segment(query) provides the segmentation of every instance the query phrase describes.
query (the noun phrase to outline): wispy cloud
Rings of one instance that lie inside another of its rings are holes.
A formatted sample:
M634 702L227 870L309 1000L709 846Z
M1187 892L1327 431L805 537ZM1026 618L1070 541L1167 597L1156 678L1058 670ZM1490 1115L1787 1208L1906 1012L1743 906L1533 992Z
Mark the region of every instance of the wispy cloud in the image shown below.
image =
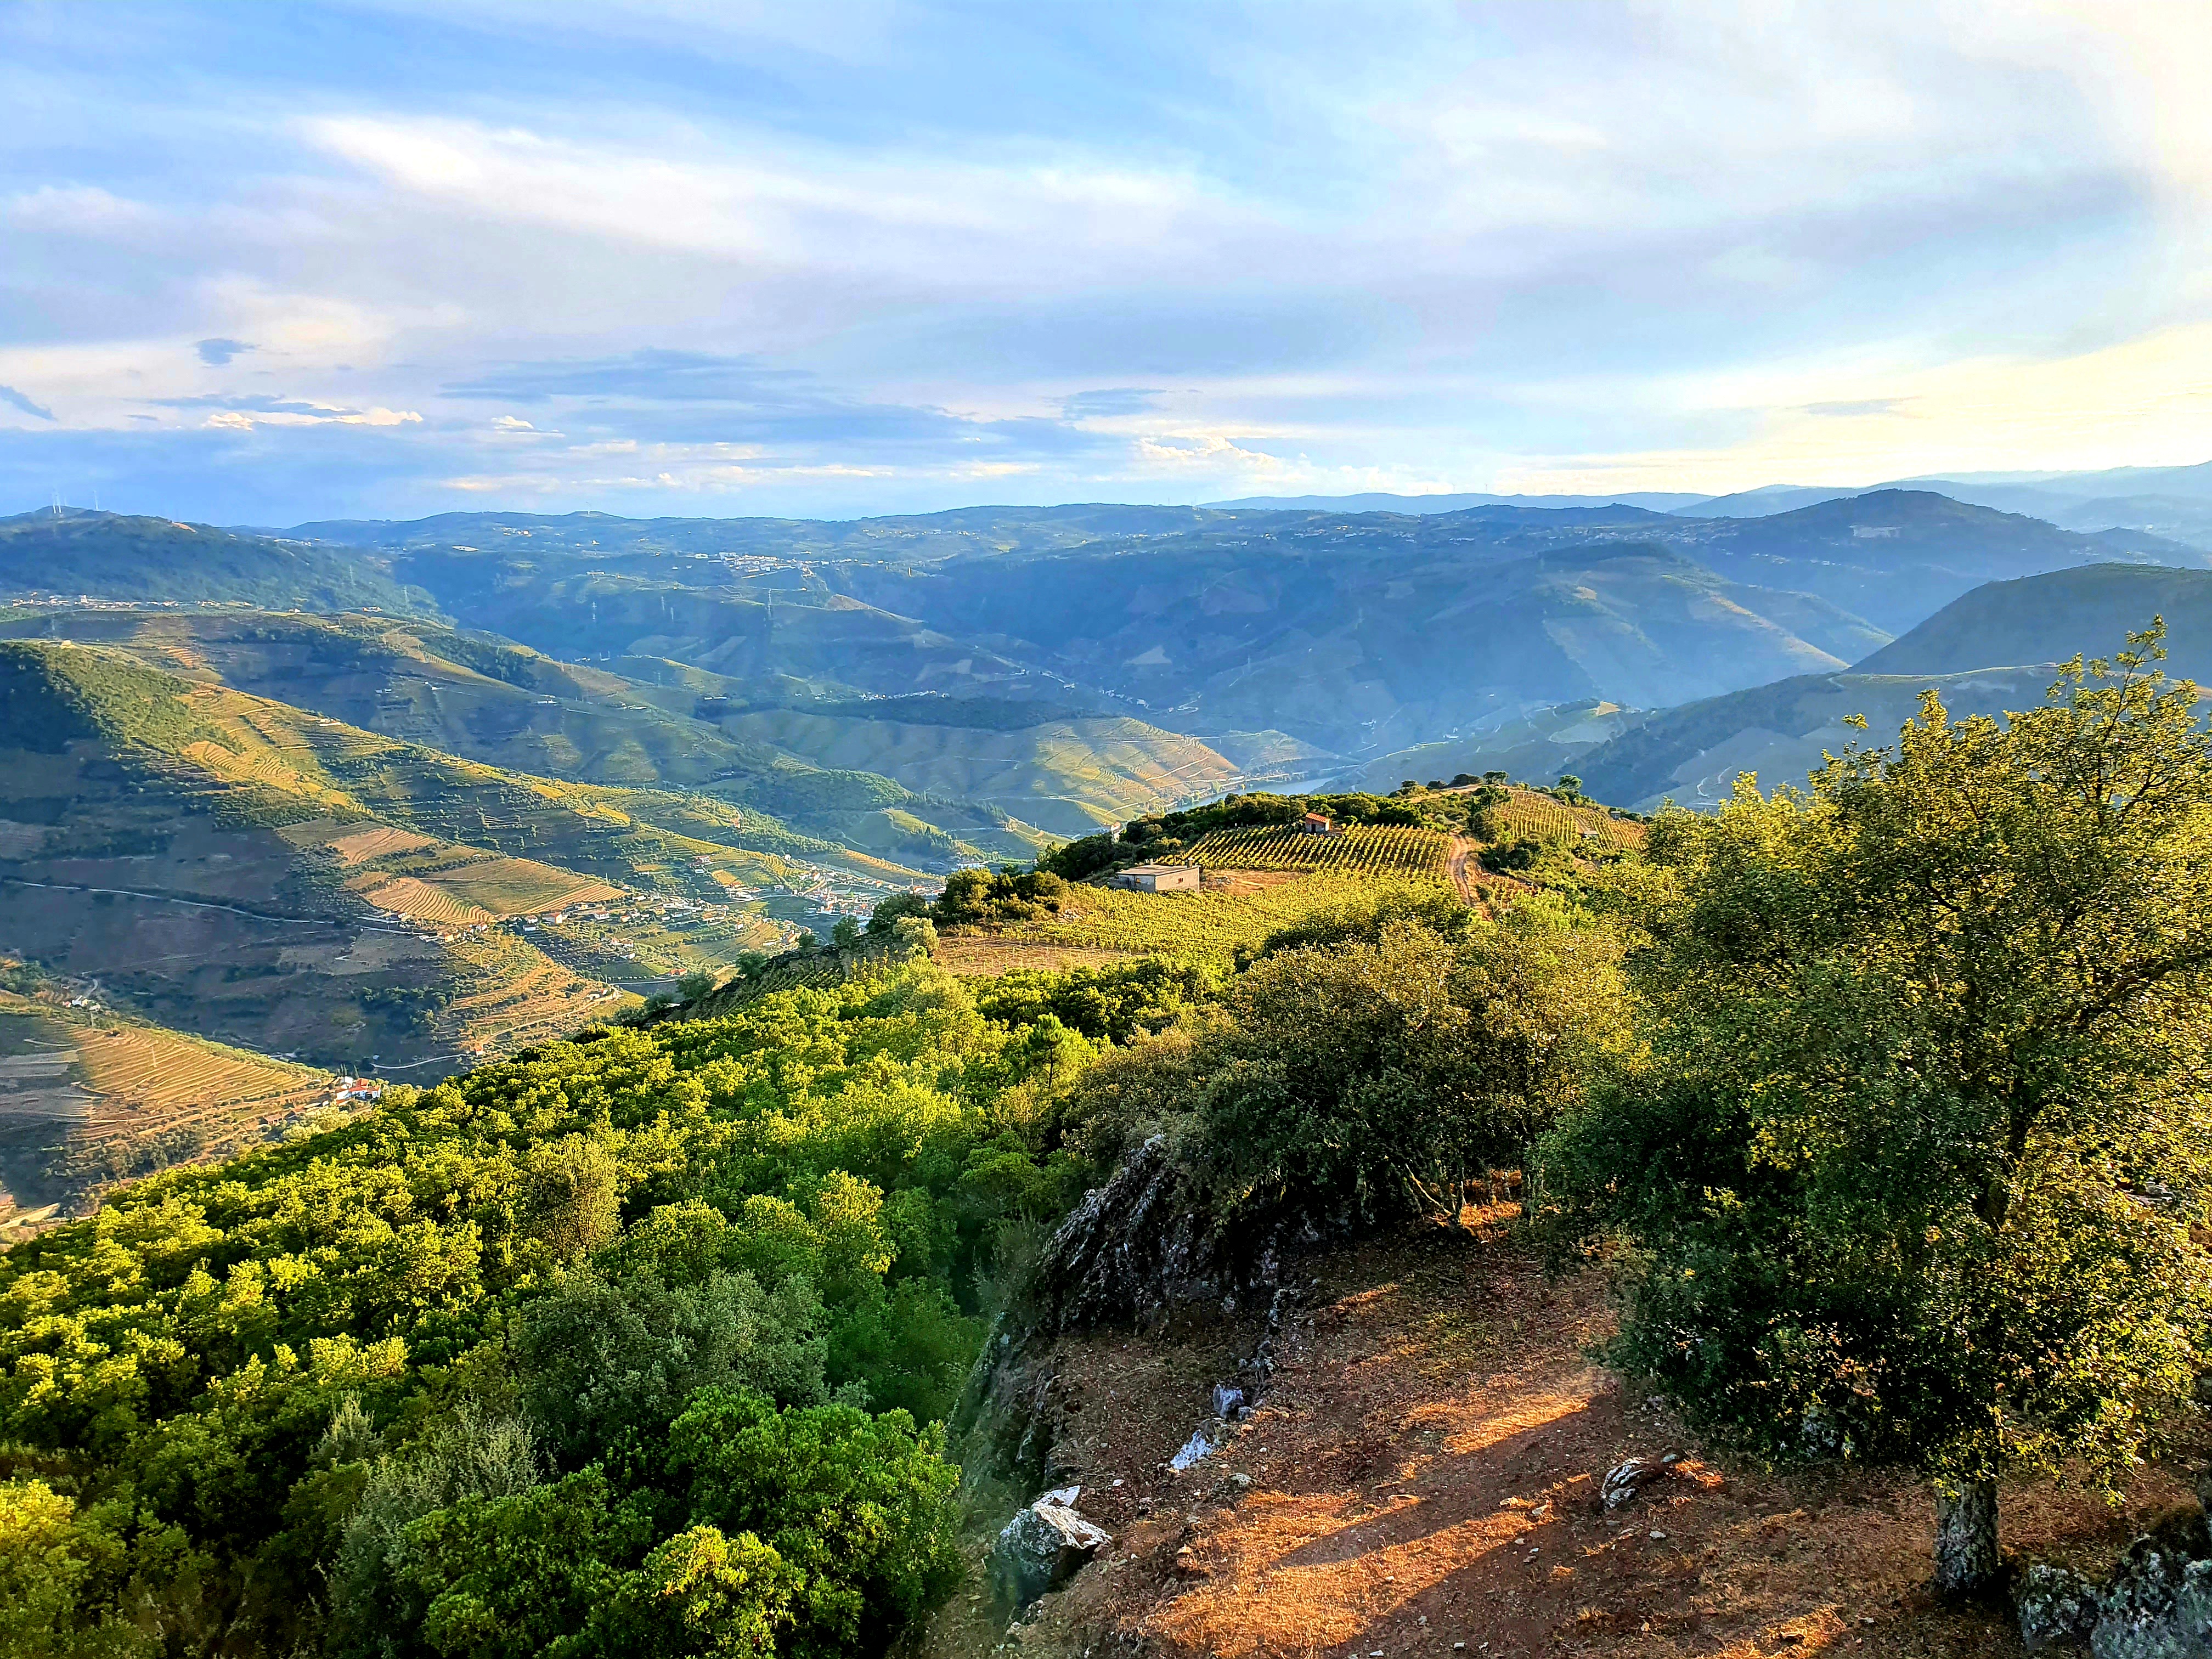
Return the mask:
M0 354L15 441L0 480L127 463L204 518L422 511L509 487L538 500L842 513L951 504L983 489L1034 498L1215 496L1248 487L1487 489L1566 477L1725 489L1792 478L2179 459L2212 438L2212 151L2199 106L2212 66L2212 12L2201 7L1808 0L1778 28L1765 0L1673 0L1623 9L1522 0L1482 8L1293 8L1044 9L1017 27L962 7L842 0L802 8L507 0L378 0L319 15L148 0L130 32L40 29L0 9L0 93L33 117L0 135L9 337Z
M33 416L48 422L54 422L57 418L51 410L35 402L26 394L12 386L0 385L0 402Z

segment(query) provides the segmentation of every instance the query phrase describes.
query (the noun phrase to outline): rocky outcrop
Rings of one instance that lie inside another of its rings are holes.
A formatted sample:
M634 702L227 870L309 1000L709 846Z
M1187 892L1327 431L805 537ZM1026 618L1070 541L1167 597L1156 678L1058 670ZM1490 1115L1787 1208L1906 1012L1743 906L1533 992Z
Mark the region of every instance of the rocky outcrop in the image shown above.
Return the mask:
M1058 1230L1041 1256L1036 1290L1053 1333L1109 1326L1154 1328L1181 1304L1234 1300L1244 1280L1271 1279L1273 1262L1234 1249L1227 1234L1202 1207L1189 1201L1164 1138L1155 1136L1143 1144L1105 1185L1091 1191Z
M2212 1651L2212 1538L2208 1538L2205 1517L2200 1513L2134 1541L2099 1595L2099 1614L2088 1637L2093 1659L2203 1659Z
M2097 1587L2080 1573L2046 1563L2027 1567L2015 1590L2015 1606L2023 1645L2031 1652L2075 1646L2087 1642L2100 1612Z
M1001 1316L988 1338L954 1420L971 1474L1030 1492L1079 1472L1054 1465L1054 1449L1066 1425L1055 1399L1052 1345L1064 1334L1107 1328L1156 1330L1180 1311L1235 1313L1265 1297L1268 1316L1259 1349L1240 1367L1237 1381L1246 1401L1255 1399L1272 1370L1284 1323L1303 1303L1304 1286L1283 1284L1283 1259L1290 1249L1322 1240L1323 1231L1310 1221L1281 1219L1262 1226L1227 1227L1188 1194L1165 1139L1156 1136L1144 1143L1103 1187L1093 1189L1060 1226L1040 1254L1024 1317Z
M997 1535L989 1559L989 1573L994 1595L1001 1606L1017 1612L1062 1585L1111 1541L1110 1534L1074 1510L1077 1488L1049 1492L1018 1513Z
M2014 1592L2023 1644L2032 1651L2087 1644L2094 1659L2203 1659L2212 1653L2212 1540L2203 1512L2183 1516L2136 1540L2101 1585L2067 1569L2041 1564L2027 1569Z

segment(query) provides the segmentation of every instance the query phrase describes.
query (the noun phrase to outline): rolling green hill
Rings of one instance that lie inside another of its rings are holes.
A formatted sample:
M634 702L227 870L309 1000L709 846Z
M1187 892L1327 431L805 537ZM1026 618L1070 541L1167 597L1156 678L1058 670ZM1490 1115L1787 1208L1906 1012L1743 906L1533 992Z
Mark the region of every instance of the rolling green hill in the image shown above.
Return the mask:
M180 1030L350 1070L432 1068L566 1030L674 974L722 962L790 934L754 901L781 891L789 919L810 918L838 883L875 895L906 885L916 872L795 833L764 815L702 795L564 782L467 761L222 687L155 672L123 651L64 643L0 643L0 945L58 975L94 981L128 1007Z
M111 600L238 604L281 610L296 607L315 611L371 607L398 615L434 616L437 608L427 593L393 580L385 560L360 551L150 518L64 509L0 519L0 596L86 595Z
M1871 674L1950 674L1999 665L2062 662L2078 653L2108 656L2121 647L2128 632L2143 628L2156 615L2167 622L2168 672L2212 684L2212 572L2126 564L2099 564L1978 587L1855 665L1855 672Z
M1026 824L1066 835L1235 784L1243 772L1204 744L1139 721L1029 703L927 695L872 700L801 682L739 680L655 658L621 658L605 665L562 663L507 641L428 622L376 617L46 606L0 620L0 635L106 643L180 677L211 680L393 737L503 768L580 781L702 793L763 811L816 836L903 862L936 868L954 859L1032 857L1044 838Z

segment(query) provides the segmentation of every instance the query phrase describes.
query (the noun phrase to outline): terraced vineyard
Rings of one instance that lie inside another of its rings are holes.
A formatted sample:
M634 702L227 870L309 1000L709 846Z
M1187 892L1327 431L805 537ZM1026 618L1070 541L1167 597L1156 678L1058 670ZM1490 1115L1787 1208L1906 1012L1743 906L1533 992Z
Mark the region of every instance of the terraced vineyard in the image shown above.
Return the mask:
M1065 909L1053 919L995 931L992 937L1012 941L1142 954L1157 952L1227 963L1240 948L1256 948L1268 935L1317 910L1373 896L1376 879L1336 871L1291 872L1257 890L1151 894L1087 886L1079 890L1080 909ZM1426 882L1437 878L1425 875L1384 878Z
M0 991L0 1237L55 1205L67 1210L106 1182L142 1167L136 1160L157 1149L163 1162L198 1153L230 1150L270 1135L328 1100L335 1083L331 1074L171 1030Z
M1397 825L1352 825L1328 836L1310 834L1292 826L1241 828L1217 831L1203 838L1185 856L1206 869L1310 870L1362 877L1433 875L1443 872L1449 843L1436 832L1418 827Z
M1578 840L1585 830L1595 830L1597 838L1620 848L1640 846L1645 831L1642 823L1615 818L1601 809L1571 806L1554 797L1534 791L1515 790L1510 799L1492 809L1507 833L1531 841L1559 836Z
M454 939L448 948L477 971L460 982L459 994L434 1016L434 1028L439 1038L466 1055L495 1055L540 1042L556 1039L637 1005L638 996L578 973L524 942L495 933ZM422 1076L434 1077L453 1066L425 1066Z

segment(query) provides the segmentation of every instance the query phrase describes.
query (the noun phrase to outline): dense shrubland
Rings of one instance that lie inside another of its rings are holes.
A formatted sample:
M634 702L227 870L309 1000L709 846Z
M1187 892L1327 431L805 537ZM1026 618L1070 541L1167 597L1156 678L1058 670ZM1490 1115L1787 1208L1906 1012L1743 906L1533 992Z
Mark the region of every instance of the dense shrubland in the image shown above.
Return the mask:
M1227 948L963 984L925 960L931 924L1065 927L1073 868L968 872L934 905L904 897L809 960L857 976L781 990L751 975L641 1026L589 1033L385 1105L346 1127L118 1192L98 1216L17 1249L0 1266L0 1646L29 1654L562 1655L879 1651L957 1584L955 1481L941 1428L994 1312L1020 1304L1021 1270L1046 1230L1142 1140L1166 1147L1182 1210L1225 1237L1451 1220L1492 1170L1524 1166L1554 1244L1620 1268L1624 1321L1613 1358L1764 1455L1912 1462L1943 1494L1947 1581L1967 1588L1994 1569L1994 1476L2019 1467L2106 1478L2153 1446L2208 1360L2212 757L2189 689L2164 685L2144 653L2074 672L2044 709L1954 726L1933 702L1894 750L1844 756L1800 793L1743 793L1716 818L1662 815L1643 855L1545 842L1529 865L1544 887L1486 916L1438 884L1312 885L1304 910ZM1158 842L1284 819L1262 796L1160 819ZM1217 897L1085 893L1089 902L1203 926Z
M679 1653L757 1630L788 1653L874 1648L953 1583L951 1482L937 1430L975 1353L999 1229L1064 1209L1080 1176L1072 1158L1034 1150L1048 1091L1091 1058L1096 1047L1048 1014L1015 1028L984 1018L962 988L924 964L834 990L785 992L719 1018L589 1034L415 1095L399 1091L362 1121L212 1169L173 1172L113 1194L99 1215L10 1251L0 1273L1 1401L11 1480L0 1494L11 1651L288 1651L303 1643L349 1654L590 1653L635 1640Z

